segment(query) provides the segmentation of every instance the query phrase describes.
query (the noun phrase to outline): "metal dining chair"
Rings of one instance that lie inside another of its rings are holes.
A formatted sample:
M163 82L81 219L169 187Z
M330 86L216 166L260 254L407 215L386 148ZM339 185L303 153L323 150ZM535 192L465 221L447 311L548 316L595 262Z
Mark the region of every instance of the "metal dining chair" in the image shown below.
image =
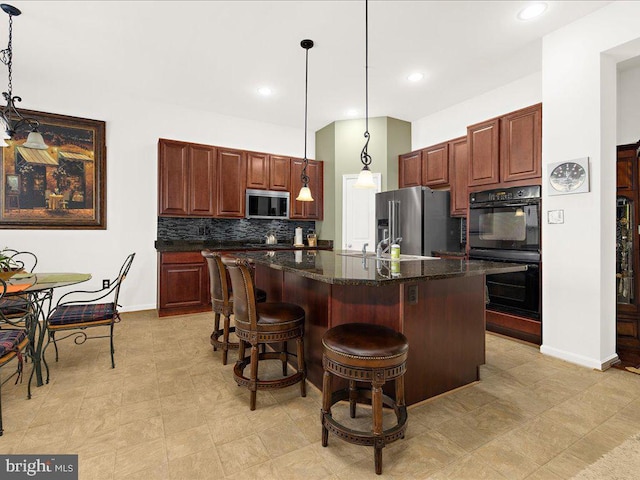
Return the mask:
M6 296L0 299L0 313L7 317L14 318L21 317L27 312L29 305L29 297L25 294L19 295ZM5 248L0 252L3 256L8 257L16 269L29 273L33 272L38 262L37 256L31 252Z
M24 354L29 355L33 351L29 349L30 338L34 338L34 336L29 334L28 328L36 328L37 325L28 309L21 316L13 319L6 316L0 310L0 368L10 363L15 359L17 363L16 371L0 382L0 437L3 433L2 404L1 386L15 376L17 376L16 383L22 379L23 368L24 364L23 357ZM5 281L0 278L0 300L4 299L7 291L7 285ZM28 384L28 398L31 398L31 382L34 371L33 366Z
M118 299L122 284L128 273L136 253L131 253L124 262L116 278L110 282L110 286L99 290L89 291L83 290L71 291L61 296L56 305L51 311L47 319L46 326L48 335L47 342L44 348L42 358L45 358L44 354L49 345L53 342L57 363L58 359L58 350L57 341L73 337L76 344L83 344L87 339L104 338L110 338L110 351L112 368L115 368L113 335L114 325L121 320L118 310ZM109 334L88 336L84 330L95 327L109 327ZM63 337L56 337L57 332L71 332ZM47 370L47 384L49 373L45 359L45 366ZM111 301L103 301L112 297Z

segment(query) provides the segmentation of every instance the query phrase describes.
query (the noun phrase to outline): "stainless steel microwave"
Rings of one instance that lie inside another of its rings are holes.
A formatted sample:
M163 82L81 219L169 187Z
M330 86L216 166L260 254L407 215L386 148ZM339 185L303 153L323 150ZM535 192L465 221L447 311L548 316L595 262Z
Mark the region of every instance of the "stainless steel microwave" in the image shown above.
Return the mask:
M290 193L282 191L259 190L253 189L246 189L246 218L269 219L289 219L289 209Z

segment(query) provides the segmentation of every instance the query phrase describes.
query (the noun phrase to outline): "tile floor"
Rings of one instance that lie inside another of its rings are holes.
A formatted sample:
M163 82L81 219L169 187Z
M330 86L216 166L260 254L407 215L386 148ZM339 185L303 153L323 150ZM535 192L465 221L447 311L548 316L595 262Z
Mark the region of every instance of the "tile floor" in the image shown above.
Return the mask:
M35 389L31 400L26 401L26 384L5 383L2 394L5 434L0 439L0 452L22 454L79 453L80 479L114 479L334 479L389 478L400 479L567 479L640 430L640 376L616 369L600 373L542 356L535 347L487 334L487 363L481 368L482 381L410 408L406 438L383 449L383 476L373 474L373 449L351 445L331 436L328 449L320 446L320 392L310 385L306 399L300 397L297 385L280 391L258 393L258 408L252 413L248 407L248 392L234 384L231 365L221 366L221 352L213 352L208 342L212 319L211 313L158 319L154 310L124 314L122 323L116 327L116 369L110 369L107 340L94 340L78 346L68 339L60 346L61 360L56 364L50 349L51 383Z

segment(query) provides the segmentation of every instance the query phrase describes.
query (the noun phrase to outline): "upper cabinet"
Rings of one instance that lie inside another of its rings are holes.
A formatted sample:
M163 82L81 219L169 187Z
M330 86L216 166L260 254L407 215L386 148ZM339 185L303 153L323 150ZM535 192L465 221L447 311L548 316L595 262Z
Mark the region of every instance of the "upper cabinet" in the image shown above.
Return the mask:
M323 220L323 162L315 160L308 160L307 174L309 178L309 187L314 200L313 202L303 202L295 200L302 186L301 175L304 165L304 160L295 158L291 160L291 170L290 183L291 187L290 210L290 218L294 219Z
M215 177L216 147L160 139L158 149L158 177L159 193L158 214L169 216L213 216L215 211L214 198L210 193L214 191Z
M241 218L245 216L245 197L247 168L246 155L245 151L218 148L216 171L216 190L217 194L216 209L216 216L223 217L236 217Z
M425 186L434 187L449 186L449 143L445 142L440 144L429 147L422 150L421 175L421 184Z
M261 153L247 152L247 163L246 188L271 190L282 191L288 191L290 183L290 158L286 157Z
M451 187L450 202L450 211L452 216L467 216L468 200L469 197L467 184L468 180L468 150L467 137L461 137L450 141L448 150L449 154L450 183Z
M421 186L422 176L422 154L421 150L416 152L412 152L405 154L399 156L399 172L398 187L401 188L417 186Z
M467 127L467 137L469 153L468 182L469 187L484 186L497 186L503 183L536 180L539 184L541 177L542 108L541 103L508 114L503 116Z

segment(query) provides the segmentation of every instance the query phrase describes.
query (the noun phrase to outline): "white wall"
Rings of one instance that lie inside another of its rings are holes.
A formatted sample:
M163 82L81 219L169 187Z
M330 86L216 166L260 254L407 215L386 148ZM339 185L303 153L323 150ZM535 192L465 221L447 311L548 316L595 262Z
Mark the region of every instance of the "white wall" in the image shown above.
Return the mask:
M565 222L561 225L546 225L543 229L543 344L541 351L567 360L596 368L602 368L615 359L615 265L616 119L616 60L612 50L638 38L637 20L640 16L640 2L616 2L544 38L543 47L543 178L547 175L548 163L589 156L591 165L591 193L548 197L548 185L543 181L543 210L564 209ZM637 49L626 53L627 57L639 54Z
M25 108L106 121L107 169L107 230L100 231L76 230L0 230L0 247L6 246L33 251L38 254L40 271L76 271L92 273L93 278L88 287L99 287L102 278L113 278L128 252L136 251L137 255L121 295L123 311L156 308L157 259L155 249L157 214L157 142L160 137L298 156L303 156L304 129L291 129L203 112L178 108L166 103L143 103L111 91L109 87L110 77L103 77L90 86L72 82L45 82L37 78L21 78L19 84L14 78L14 90L24 98ZM42 40L21 38L21 50L37 50L37 43ZM316 147L313 135L309 135L309 151L312 158Z
M618 77L617 125L617 144L621 145L635 143L640 139L640 66L632 69L619 72Z
M458 137L466 135L466 126L474 124L542 101L542 94L541 73L537 72L479 96L418 120L412 123L412 150L419 149Z

